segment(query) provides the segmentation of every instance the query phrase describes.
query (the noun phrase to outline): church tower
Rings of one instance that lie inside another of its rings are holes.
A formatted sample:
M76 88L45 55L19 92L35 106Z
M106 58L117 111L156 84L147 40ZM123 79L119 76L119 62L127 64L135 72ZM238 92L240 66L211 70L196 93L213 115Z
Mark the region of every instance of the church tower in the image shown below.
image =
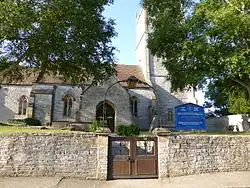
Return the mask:
M155 57L151 55L150 51L147 47L147 35L149 30L149 26L147 21L148 15L145 9L141 8L139 12L137 13L136 18L136 64L140 66L143 71L146 81L152 85L155 89L156 93L158 114L160 113L162 123L165 124L169 124L169 125L173 124L173 110L175 106L185 103L189 102L193 103L197 103L193 90L185 91L174 93L171 92L171 84L169 80L166 80L167 70L163 66L160 58Z

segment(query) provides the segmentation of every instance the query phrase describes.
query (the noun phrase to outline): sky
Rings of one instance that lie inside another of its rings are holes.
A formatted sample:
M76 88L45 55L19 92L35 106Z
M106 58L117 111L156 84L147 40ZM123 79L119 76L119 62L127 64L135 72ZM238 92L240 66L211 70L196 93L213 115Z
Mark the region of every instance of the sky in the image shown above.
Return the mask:
M139 10L140 9L140 5L139 4L140 0L115 0L114 4L108 7L106 7L104 14L105 17L115 19L116 24L115 28L118 35L116 38L114 38L112 42L119 52L115 53L118 60L117 63L122 64L135 64L135 52L136 40L135 36L136 36L135 22L136 14ZM204 101L204 93L200 91L196 92L196 94L198 101L198 105L203 105ZM197 3L200 0L196 0Z
M114 4L110 6L106 7L104 14L105 17L115 19L116 24L115 28L118 35L117 37L113 39L113 46L115 46L119 52L116 52L116 56L118 59L117 63L122 64L135 64L135 55L136 37L135 39L136 34L135 23L136 13L139 11L140 7L139 2L140 4L140 0L115 0ZM195 2L199 2L199 0L195 0Z
M140 0L115 0L114 4L108 7L106 7L104 14L105 17L115 19L116 24L115 28L118 35L116 38L114 38L112 42L119 52L116 52L116 56L118 60L117 63L122 64L135 64L135 45L136 39L135 20L136 14L139 10L140 8L139 4Z

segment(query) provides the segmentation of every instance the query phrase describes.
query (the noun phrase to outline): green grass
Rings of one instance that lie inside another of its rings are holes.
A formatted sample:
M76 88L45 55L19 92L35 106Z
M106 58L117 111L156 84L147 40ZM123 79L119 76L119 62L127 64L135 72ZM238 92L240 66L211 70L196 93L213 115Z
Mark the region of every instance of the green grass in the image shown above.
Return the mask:
M40 129L40 127L35 127L37 128L31 127L25 127L19 126L21 127L15 126L0 126L0 132L24 132L28 133L37 132L70 132L70 130L52 129L53 128L45 129ZM250 135L250 131L246 132L240 132L222 131L209 131L205 132L195 131L186 131L182 132L170 132L170 135L193 135L191 134L200 135ZM151 132L143 130L143 131L140 132L140 135L149 135L147 136L153 135Z
M194 135L192 134L199 135L250 135L250 131L246 132L240 132L224 131L208 131L204 132L198 131L184 131L180 132L170 132L170 135ZM141 131L140 135L154 135L151 132L145 131Z
M246 132L240 132L224 131L208 131L204 132L200 131L185 131L181 132L171 132L171 134L176 135L176 134L180 135L178 134L185 135L191 134L202 135L250 135L250 131Z
M24 132L28 133L37 132L69 132L69 130L53 129L44 129L43 131L43 129L28 127L23 127L7 126L0 126L0 132Z

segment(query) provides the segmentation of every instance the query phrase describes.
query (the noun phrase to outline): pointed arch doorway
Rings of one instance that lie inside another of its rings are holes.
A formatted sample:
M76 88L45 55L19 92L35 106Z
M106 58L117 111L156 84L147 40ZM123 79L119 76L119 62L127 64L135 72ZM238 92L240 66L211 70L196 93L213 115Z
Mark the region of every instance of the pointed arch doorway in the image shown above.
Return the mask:
M107 121L107 126L111 131L112 132L116 131L115 130L115 111L113 107L114 106L111 102L107 101L105 101L105 105L106 117L105 116L104 120ZM103 101L99 103L96 107L96 119L100 121L103 119Z

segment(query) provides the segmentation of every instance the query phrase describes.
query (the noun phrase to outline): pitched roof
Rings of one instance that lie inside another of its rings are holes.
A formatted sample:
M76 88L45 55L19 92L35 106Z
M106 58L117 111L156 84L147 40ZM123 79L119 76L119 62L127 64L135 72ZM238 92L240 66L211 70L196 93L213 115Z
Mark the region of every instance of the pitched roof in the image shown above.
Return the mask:
M129 65L121 64L117 64L116 68L116 72L117 72L115 76L117 80L124 80L128 79L128 77L133 75L134 76L140 80L144 82L145 82L145 79L142 71L139 65ZM70 83L72 82L64 80L61 76L45 75L41 83L50 84L72 84ZM35 82L38 75L38 72L30 71L25 78L21 81L9 83L6 82L5 84L15 84L26 85L30 85ZM138 84L137 87L148 87L142 84ZM127 86L127 83L121 83L122 86L125 87ZM87 83L85 84L89 84L91 83Z
M116 67L117 74L116 75L116 79L119 80L125 80L129 78L129 76L134 76L138 79L144 82L145 82L145 80L141 67L137 65L132 65L118 64ZM148 87L143 84L138 84L137 87ZM127 85L127 83L121 83L122 86L126 87Z

